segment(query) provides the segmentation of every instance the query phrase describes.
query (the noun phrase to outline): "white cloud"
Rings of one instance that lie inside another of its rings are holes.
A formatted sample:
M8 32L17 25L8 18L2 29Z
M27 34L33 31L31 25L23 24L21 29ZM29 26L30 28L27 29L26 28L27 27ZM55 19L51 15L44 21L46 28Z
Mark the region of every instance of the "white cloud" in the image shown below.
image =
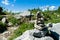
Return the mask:
M9 5L10 4L8 0L3 0L2 3L2 4Z
M48 10L47 9L47 8L43 8L42 11Z
M57 7L54 6L51 6L50 5L49 10L53 10Z
M46 9L49 7L49 10L55 10L56 8L56 6L41 6L40 9L42 9L42 11L48 10Z
M47 5L46 6L42 6L39 8L43 10L42 11L48 10L46 9L50 6Z

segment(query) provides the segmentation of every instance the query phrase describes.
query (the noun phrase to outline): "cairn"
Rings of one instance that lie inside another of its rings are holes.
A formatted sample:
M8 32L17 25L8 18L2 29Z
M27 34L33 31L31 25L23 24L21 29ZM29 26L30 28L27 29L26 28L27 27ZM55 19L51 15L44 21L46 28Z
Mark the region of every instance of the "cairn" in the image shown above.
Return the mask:
M44 18L43 14L40 13L42 12L38 12L37 15L37 20L35 22L35 29L39 30L39 32L34 32L33 35L35 37L40 38L50 34L50 31L49 31L52 26L52 24L49 24L49 27L46 26L44 22ZM50 26L51 26L51 27L50 28Z

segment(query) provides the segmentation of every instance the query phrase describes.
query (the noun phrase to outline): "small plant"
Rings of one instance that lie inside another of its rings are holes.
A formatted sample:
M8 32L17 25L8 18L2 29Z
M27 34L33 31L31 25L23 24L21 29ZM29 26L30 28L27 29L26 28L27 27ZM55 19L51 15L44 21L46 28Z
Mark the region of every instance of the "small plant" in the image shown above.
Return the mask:
M14 24L12 25L14 25L19 22L18 21L18 20L12 16L7 19L12 23Z
M4 32L4 31L8 29L5 27L7 27L5 23L2 23L0 20L0 33Z

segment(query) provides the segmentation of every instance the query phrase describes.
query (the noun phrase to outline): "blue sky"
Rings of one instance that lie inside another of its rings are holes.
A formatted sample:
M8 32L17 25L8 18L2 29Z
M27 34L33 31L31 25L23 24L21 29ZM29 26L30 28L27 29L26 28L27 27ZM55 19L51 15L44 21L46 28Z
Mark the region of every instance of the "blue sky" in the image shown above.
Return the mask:
M49 5L50 9L51 10L56 9L59 5L60 7L60 0L0 0L0 6L1 6L9 10L14 11L25 11L29 9L38 8L38 7L44 10L46 10L46 6L47 8Z

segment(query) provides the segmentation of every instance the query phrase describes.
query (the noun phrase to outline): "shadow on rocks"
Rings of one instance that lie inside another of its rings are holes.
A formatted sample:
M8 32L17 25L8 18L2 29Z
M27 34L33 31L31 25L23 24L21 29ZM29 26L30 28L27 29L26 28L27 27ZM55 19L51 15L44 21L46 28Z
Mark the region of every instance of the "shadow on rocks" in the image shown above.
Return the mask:
M51 34L46 35L49 36L53 38L55 40L59 40L59 34L55 32L51 31Z

